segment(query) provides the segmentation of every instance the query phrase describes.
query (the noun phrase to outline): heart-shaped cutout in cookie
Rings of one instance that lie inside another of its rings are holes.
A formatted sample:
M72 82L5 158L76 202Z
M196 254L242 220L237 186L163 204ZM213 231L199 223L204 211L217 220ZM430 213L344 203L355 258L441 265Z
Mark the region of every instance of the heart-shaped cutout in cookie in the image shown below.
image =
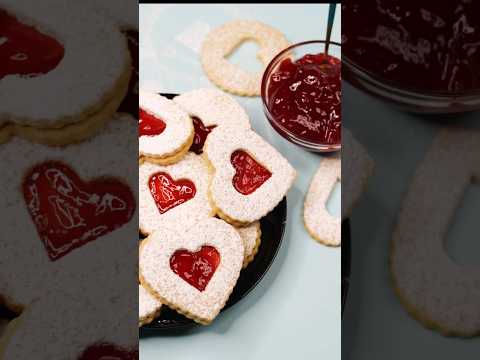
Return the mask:
M170 259L170 269L188 283L200 291L204 291L214 273L220 263L220 255L214 247L210 246L202 246L200 250L193 252L184 249L178 250L174 253Z
M139 111L139 136L153 136L161 134L165 130L166 126L165 122L161 119L151 114L140 108Z
M201 154L203 151L203 147L206 140L211 131L217 126L215 125L209 126L205 126L203 122L197 117L192 117L195 134L194 132L194 139L192 144L189 150L197 154Z
M235 150L231 156L231 162L236 172L232 180L235 188L238 192L244 195L248 195L254 192L273 175L272 173L260 164L251 156L247 152L240 150Z
M149 180L149 185L150 191L160 213L163 214L177 206L182 204L194 198L196 192L196 188L193 182L187 179L174 180L168 173L163 172L159 172L152 175Z
M21 23L17 18L11 15L4 10L0 9L0 79L8 75L13 75L36 76L47 73L56 68L64 56L65 50L62 44L55 39L39 31L32 26Z
M87 348L80 357L79 360L133 360L138 359L138 350L128 350L110 343L98 343Z
M135 210L135 202L134 197L129 187L121 182L113 179L105 179L85 182L68 166L58 161L48 161L32 168L26 176L23 182L23 194L29 213L37 228L38 233L46 248L48 255L53 262L73 250L118 228L130 220Z

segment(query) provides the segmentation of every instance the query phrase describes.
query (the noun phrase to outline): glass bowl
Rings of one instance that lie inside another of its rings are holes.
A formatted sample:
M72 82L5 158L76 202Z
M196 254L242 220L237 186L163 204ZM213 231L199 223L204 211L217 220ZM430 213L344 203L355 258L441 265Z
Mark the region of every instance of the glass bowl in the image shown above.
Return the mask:
M269 87L271 76L277 69L281 62L288 58L295 61L307 54L316 54L325 53L325 49L327 42L322 40L312 40L295 44L285 49L275 56L269 64L263 74L261 86L261 93L264 112L271 126L284 138L293 143L313 152L331 152L341 150L341 141L335 144L330 143L314 142L306 140L293 133L279 122L272 113L269 107ZM341 44L331 41L329 43L328 54L341 60Z

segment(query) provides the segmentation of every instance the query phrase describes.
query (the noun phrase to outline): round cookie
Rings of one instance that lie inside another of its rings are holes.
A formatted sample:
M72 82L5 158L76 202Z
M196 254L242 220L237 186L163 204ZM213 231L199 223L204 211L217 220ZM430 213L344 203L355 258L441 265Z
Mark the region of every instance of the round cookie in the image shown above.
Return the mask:
M156 298L152 295L139 283L139 306L138 304L139 312L139 327L140 327L153 321L160 313L162 305Z
M339 156L322 159L321 163L312 180L307 194L305 198L304 209L304 223L307 230L314 239L323 244L329 246L340 246L341 242L341 219L333 216L328 211L326 206L329 197L337 181L341 181L341 161Z
M139 156L144 159L162 165L168 165L179 161L188 151L193 141L194 131L192 120L184 110L174 102L160 95L146 91L140 90L139 103L140 110L139 131Z
M286 159L277 151L257 134L251 130L230 129L225 127L211 133L207 139L204 148L205 153L214 172L210 187L210 200L218 216L236 226L245 226L260 219L274 209L287 193L295 180L296 172Z
M219 219L211 218L205 219L189 229L180 228L175 231L162 228L148 237L140 255L140 279L142 284L163 303L197 322L205 325L211 322L225 305L238 279L244 259L244 247L243 242L235 228Z
M163 166L147 162L140 165L139 172L140 219L139 220L140 232L145 235L149 235L154 231L163 227L179 226L183 227L190 223L200 221L214 214L208 200L208 186L210 179L209 170L204 158L189 152L180 162L172 165Z
M471 182L480 178L480 135L479 131L448 128L438 134L422 162L416 171L411 185L403 202L399 218L392 237L390 262L391 274L394 288L402 304L412 316L426 326L440 332L445 335L467 337L480 335L480 274L478 267L461 265L453 261L445 251L444 241L456 210L461 201L467 187Z
M78 3L59 0L47 0L40 2L33 2L25 0L12 1L0 0L0 14L3 24L8 24L8 30L2 35L8 40L3 46L9 45L0 76L0 96L2 100L0 107L0 139L5 141L12 135L22 136L26 133L30 134L29 139L41 142L41 130L56 130L60 137L59 144L68 143L69 127L89 120L89 126L84 124L82 138L86 138L100 128L97 122L102 123L111 117L125 96L130 78L131 63L126 41L122 34L114 24ZM37 44L42 44L41 50L21 43L23 37L17 34L28 34L36 39ZM22 62L13 61L18 57L22 57ZM38 138L33 134L40 132Z
M237 95L246 96L255 96L260 95L261 80L263 71L257 73L253 73L246 71L240 67L229 62L226 58L243 42L247 40L252 40L258 43L260 49L257 54L257 57L261 62L265 68L276 54L290 45L282 33L275 29L267 25L257 21L245 20L234 20L212 30L206 37L202 45L201 52L201 60L204 71L213 83L224 90Z
M9 164L9 171L0 178L0 184L3 190L0 196L0 206L5 212L0 221L0 296L12 310L19 311L36 299L48 295L54 287L71 288L88 288L102 285L106 289L122 288L114 278L120 269L128 271L127 261L136 244L131 241L131 235L138 232L137 223L131 220L138 217L137 200L134 190L138 185L137 174L130 171L137 163L130 155L138 149L135 133L138 121L127 115L116 115L103 131L87 141L62 149L36 144L17 138L0 147L0 163ZM73 214L78 210L86 226L79 232L75 226L80 219ZM73 203L69 189L80 192L81 196ZM97 226L101 222L105 226L101 232ZM85 259L89 259L89 266L85 267ZM42 219L49 220L46 228ZM58 218L53 214L65 214ZM104 256L106 252L110 254L108 258Z
M257 221L245 227L235 228L244 242L245 252L244 260L243 264L243 268L245 268L253 261L255 256L258 252L261 242L261 228L260 223L261 222Z

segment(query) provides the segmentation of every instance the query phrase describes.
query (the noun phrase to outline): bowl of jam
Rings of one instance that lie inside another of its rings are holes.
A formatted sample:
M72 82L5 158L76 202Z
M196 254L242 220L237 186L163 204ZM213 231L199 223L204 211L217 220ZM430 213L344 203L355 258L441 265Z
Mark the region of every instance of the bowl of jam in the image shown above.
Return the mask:
M320 152L326 152L337 151L341 149L341 48L339 43L329 42L327 52L325 40L314 40L295 44L285 49L273 58L263 74L261 90L264 112L272 127L284 138L311 151Z
M480 2L465 0L446 1L426 0L420 2L412 0L384 0L373 2L363 2L359 0L348 0L342 3L342 38L344 79L353 85L380 98L411 112L422 113L455 113L480 109L480 16Z

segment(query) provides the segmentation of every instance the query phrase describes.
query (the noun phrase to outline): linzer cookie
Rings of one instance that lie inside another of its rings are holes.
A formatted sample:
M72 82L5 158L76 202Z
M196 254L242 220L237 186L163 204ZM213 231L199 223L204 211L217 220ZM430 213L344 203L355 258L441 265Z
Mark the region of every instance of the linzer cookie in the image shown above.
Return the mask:
M0 0L0 40L3 55L0 55L0 140L5 142L12 136L17 135L33 141L53 145L63 145L85 139L101 128L117 109L126 94L130 78L131 63L126 39L114 24L80 3L57 0L46 0L41 2Z
M201 324L208 324L216 317L227 301L238 279L244 259L244 247L243 242L235 228L219 219L209 218L198 223L193 227L186 230L180 228L174 231L163 228L157 231L148 237L140 255L140 278L143 285L163 303Z
M93 10L99 11L107 17L111 19L123 30L131 30L138 29L138 2L134 0L88 0L83 2L95 9Z
M161 308L162 304L141 285L139 285L139 306L138 304L139 312L139 327L149 323L153 321L160 313Z
M174 98L173 101L180 105L192 118L195 130L195 136L191 149L189 150L199 154L203 152L203 146L207 137L215 128L228 126L229 127L237 127L243 129L250 129L250 124L249 117L245 111L234 98L218 90L214 89L203 88L184 93Z
M171 164L180 160L188 151L193 142L194 134L194 129L191 118L188 115L181 107L172 101L160 95L140 90L139 100L140 111L139 118L139 154L140 158L163 165Z
M67 288L103 284L105 290L116 286L111 279L117 266L122 269L129 252L136 250L129 248L132 234L138 231L136 222L132 221L137 215L137 201L134 190L138 185L137 174L128 171L138 163L128 155L138 150L135 134L137 126L137 120L127 115L116 115L103 131L85 142L61 149L33 143L17 138L0 147L0 164L10 164L8 171L0 177L0 206L5 212L0 221L0 298L7 300L7 305L15 310L20 310L37 298L49 293L53 287ZM111 255L108 262L101 256L107 252ZM89 259L87 268L84 259Z
M478 266L462 263L455 259L446 251L445 242L450 226L454 221L456 213L468 186L480 179L480 134L479 130L446 128L439 133L416 171L409 189L403 202L399 217L392 236L390 263L393 287L402 304L411 315L425 326L448 336L472 337L480 335L480 275Z
M236 65L233 64L226 59L240 44L246 40L252 40L258 43L260 48L257 54L257 57L265 68L273 58L273 57L288 46L288 42L282 33L272 27L257 21L239 20L234 20L214 29L207 35L202 45L201 54L201 60L204 71L212 82L216 85L225 90L238 95L247 96L253 96L260 95L260 89L262 72L254 73L249 72Z
M226 221L236 226L244 226L258 220L270 212L280 202L294 182L296 172L283 156L257 134L251 130L232 130L228 128L221 128L211 133L206 142L204 148L205 153L213 169L213 176L210 187L210 200L217 214Z
M139 172L140 218L139 222L141 234L149 235L154 231L163 227L175 225L183 226L213 215L213 211L209 203L207 194L210 175L207 164L202 157L189 152L180 162L172 165L163 166L147 162L140 165Z
M330 214L327 209L327 201L336 183L341 181L341 161L339 157L333 157L331 158L323 158L318 169L313 178L306 196L304 206L304 223L307 230L314 239L325 245L332 246L339 246L341 243L341 219Z
M245 251L243 266L244 269L252 262L259 249L261 242L261 228L260 223L261 222L257 221L247 226L236 228L242 239L244 243Z

